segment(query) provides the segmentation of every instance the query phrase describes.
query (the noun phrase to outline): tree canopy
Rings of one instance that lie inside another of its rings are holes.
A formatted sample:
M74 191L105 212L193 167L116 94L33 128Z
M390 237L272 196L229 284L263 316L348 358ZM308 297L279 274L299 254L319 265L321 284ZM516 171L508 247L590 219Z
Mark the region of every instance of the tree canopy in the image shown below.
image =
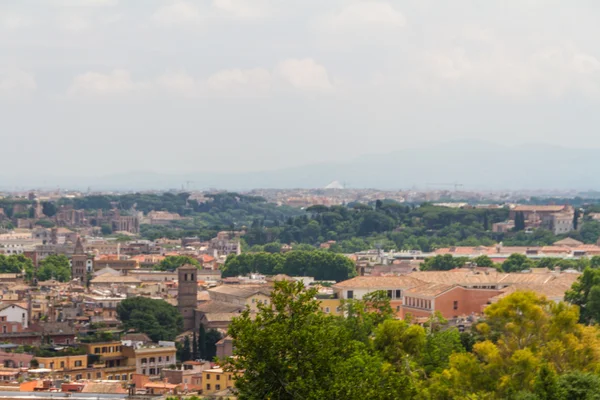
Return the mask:
M354 262L345 256L321 250L306 251L294 250L283 254L277 253L245 253L238 255L229 255L222 270L225 277L243 275L254 272L270 275L282 273L292 276L311 276L318 280L329 280L342 281L354 276L355 272Z
M140 332L145 333L154 341L165 340L173 340L183 330L183 318L177 308L162 300L152 299L144 297L134 297L121 301L117 307L117 313L123 325L123 329L134 329Z
M227 368L245 371L235 382L240 399L428 399L546 399L563 400L596 398L600 384L600 329L579 323L579 310L577 306L561 302L557 303L527 291L516 291L486 308L484 320L476 324L472 331L460 333L438 314L431 316L423 326L411 324L411 320L395 320L385 293L373 293L360 300L350 300L343 304L344 318L321 313L315 290L304 288L301 283L277 282L269 305L261 305L255 318L248 309L232 322L229 332L234 341L234 358L227 361Z

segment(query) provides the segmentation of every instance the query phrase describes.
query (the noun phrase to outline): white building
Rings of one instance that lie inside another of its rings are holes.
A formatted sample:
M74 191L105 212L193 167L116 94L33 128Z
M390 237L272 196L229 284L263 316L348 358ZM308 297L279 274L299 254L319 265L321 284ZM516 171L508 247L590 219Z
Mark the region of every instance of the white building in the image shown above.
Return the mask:
M4 304L0 304L0 317L6 317L0 319L4 319L8 322L14 322L21 323L24 329L28 327L28 323L29 317L27 309L17 304L6 303Z

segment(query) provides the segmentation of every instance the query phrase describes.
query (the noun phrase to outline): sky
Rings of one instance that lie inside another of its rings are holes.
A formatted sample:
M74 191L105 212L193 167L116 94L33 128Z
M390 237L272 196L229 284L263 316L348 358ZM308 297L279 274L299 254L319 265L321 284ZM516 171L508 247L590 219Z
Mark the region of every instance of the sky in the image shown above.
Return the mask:
M0 0L0 176L94 176L137 171L170 172L235 172L267 170L327 162L348 161L369 154L386 153L457 140L478 140L508 144L541 143L579 148L599 147L600 97L600 5L597 1L519 0L495 1L371 0Z

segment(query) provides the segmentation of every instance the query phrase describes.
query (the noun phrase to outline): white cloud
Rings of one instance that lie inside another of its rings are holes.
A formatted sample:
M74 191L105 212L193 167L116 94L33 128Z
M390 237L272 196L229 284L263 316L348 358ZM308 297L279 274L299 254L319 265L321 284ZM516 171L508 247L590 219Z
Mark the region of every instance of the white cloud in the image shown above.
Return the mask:
M260 18L268 16L270 12L269 8L266 2L262 0L213 0L212 4L214 9L219 12L221 12L228 16L235 18L245 19Z
M27 95L33 92L37 89L37 85L34 76L27 72L17 68L0 69L0 96L20 96Z
M131 93L145 88L147 85L141 82L134 82L129 71L116 69L110 73L106 74L95 72L89 72L76 76L68 90L68 95L73 96L101 96L122 95Z
M557 44L530 51L530 53L510 51L501 46L492 47L489 51L483 54L476 52L469 52L463 47L427 52L413 70L415 79L425 91L442 90L455 87L474 92L486 92L503 96L523 96L540 95L558 97L570 92L582 93L588 95L600 94L600 60L589 54L579 51L568 44Z
M294 88L299 90L327 92L332 90L334 86L331 81L328 73L325 67L317 63L311 58L303 59L290 59L280 62L275 69L276 75Z
M256 68L252 69L230 69L220 71L210 76L206 81L207 87L213 94L224 96L264 96L270 92L272 84L271 74L268 70L261 68Z
M156 10L151 18L156 24L164 26L185 25L193 25L201 23L204 19L199 8L191 2L180 1L175 3L164 6Z
M406 19L402 13L394 8L392 4L387 2L367 1L350 4L342 9L339 13L330 15L323 19L321 23L324 27L335 31L344 30L353 30L365 28L374 28L378 29L387 28L400 28L406 26Z
M0 28L11 30L26 28L32 25L33 22L31 18L26 15L21 14L13 12L5 11L0 11Z
M200 85L196 80L196 79L184 71L171 71L159 77L156 81L159 87L169 93L186 97L198 97L201 93Z

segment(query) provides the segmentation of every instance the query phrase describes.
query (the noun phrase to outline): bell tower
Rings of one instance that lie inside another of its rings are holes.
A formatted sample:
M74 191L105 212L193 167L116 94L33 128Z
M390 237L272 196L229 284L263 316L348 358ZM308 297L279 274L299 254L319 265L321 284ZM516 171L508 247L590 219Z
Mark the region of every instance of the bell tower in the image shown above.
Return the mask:
M88 257L83 248L80 237L78 237L76 243L74 252L71 257L71 261L72 279L77 280L82 284L85 284L87 274L86 267Z
M189 263L178 268L178 308L184 319L184 331L195 329L195 310L197 306L197 295L198 291L197 280L197 268Z

